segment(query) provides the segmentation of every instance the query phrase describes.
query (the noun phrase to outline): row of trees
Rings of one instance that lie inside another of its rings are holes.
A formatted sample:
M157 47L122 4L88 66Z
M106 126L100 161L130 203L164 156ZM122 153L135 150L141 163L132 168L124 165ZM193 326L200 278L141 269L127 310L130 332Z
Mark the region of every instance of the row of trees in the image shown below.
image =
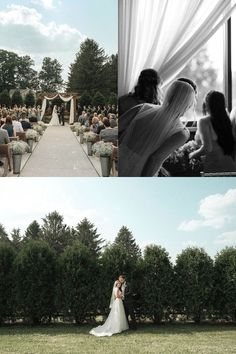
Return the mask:
M39 99L36 100L36 98L34 94L31 90L27 92L27 93L24 98L22 96L20 90L15 90L11 98L9 91L5 89L1 92L0 93L0 104L1 106L5 105L7 107L14 107L16 104L18 107L23 105L24 104L28 107L32 107L36 104L40 104L43 102Z
M132 289L138 319L148 318L157 323L163 320L173 320L180 317L198 322L204 319L217 319L236 320L236 247L226 248L217 254L214 261L209 256L203 249L194 247L183 250L177 257L175 265L171 263L168 252L163 248L157 245L150 245L146 247L143 255L130 230L123 225L113 243L105 244L94 225L86 219L78 223L77 227L72 228L65 224L60 214L54 212L46 215L41 226L35 221L30 224L22 237L19 229L14 229L9 238L3 226L0 227L0 322L21 318L35 324L50 321L52 317L62 316L65 320L73 320L79 323L93 319L99 314L107 313L112 286L114 281L120 273L125 273Z
M93 97L99 91L104 97L109 97L111 93L117 94L117 67L118 55L107 56L103 48L99 47L98 43L91 39L86 39L81 45L79 51L76 55L75 61L70 65L67 84L63 81L62 74L63 69L58 60L47 57L43 59L41 71L37 72L34 68L34 62L30 56L19 56L18 54L4 50L0 50L0 91L15 89L29 89L40 92L57 92L63 90L67 86L67 90L81 95L86 92Z

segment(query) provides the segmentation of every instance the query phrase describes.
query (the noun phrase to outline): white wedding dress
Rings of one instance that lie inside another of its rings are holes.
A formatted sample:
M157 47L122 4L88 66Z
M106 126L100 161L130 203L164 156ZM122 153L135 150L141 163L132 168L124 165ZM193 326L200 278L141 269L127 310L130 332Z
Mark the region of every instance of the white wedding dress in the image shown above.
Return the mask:
M59 118L57 112L57 108L55 105L53 109L51 121L49 123L50 126L56 126L60 125Z
M122 299L116 297L119 290L118 288L114 288L113 290L113 294L114 300L111 305L111 309L108 317L104 324L92 329L89 333L95 336L111 336L114 334L116 334L126 330L129 329L129 328L126 316Z

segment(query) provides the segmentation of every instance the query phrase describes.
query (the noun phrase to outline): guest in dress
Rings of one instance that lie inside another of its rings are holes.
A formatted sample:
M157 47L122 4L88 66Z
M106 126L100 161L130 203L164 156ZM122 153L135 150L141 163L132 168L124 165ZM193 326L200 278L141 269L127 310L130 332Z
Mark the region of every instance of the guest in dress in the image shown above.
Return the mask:
M6 121L5 123L2 127L2 129L4 129L8 132L8 136L11 137L9 138L16 137L16 133L14 127L12 123L12 118L9 116L6 117Z
M135 86L134 93L130 93L120 97L118 101L119 105L119 116L120 116L136 105L143 103L150 103L160 105L162 99L162 95L160 87L162 83L161 78L156 70L152 69L146 69L141 72L138 81L137 85ZM108 113L114 113L113 111Z
M198 127L195 139L201 147L189 155L190 159L202 156L204 157L204 172L208 173L227 172L236 172L236 164L234 159L235 145L232 129L232 124L226 109L224 96L221 92L215 91L210 91L206 96L203 106L203 110L206 115L198 121Z

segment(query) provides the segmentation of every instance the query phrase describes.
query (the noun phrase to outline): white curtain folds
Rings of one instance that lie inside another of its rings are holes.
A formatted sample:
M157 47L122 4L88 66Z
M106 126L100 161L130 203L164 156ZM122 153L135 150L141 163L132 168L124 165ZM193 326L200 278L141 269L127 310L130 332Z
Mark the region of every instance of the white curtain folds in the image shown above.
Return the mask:
M46 109L47 100L53 100L59 97L63 102L67 102L71 101L70 110L70 115L69 124L73 124L74 123L74 119L75 109L73 96L64 98L61 94L58 94L53 97L50 97L44 96L44 99L42 104L41 121L45 113Z
M136 83L141 70L148 68L153 68L157 70L161 76L164 82L164 86L168 85L173 78L181 71L188 62L230 17L233 11L236 7L235 0L123 0L119 0L119 73L118 92L119 96L132 91Z

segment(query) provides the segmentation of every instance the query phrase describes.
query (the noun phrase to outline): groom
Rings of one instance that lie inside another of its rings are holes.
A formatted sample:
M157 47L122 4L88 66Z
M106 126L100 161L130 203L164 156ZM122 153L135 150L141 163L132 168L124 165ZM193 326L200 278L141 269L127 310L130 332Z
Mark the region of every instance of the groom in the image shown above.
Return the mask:
M123 301L126 317L131 329L136 330L137 328L137 326L134 311L133 299L133 295L131 292L130 284L126 282L126 278L124 274L120 275L118 279L122 285L121 284L121 288L123 293ZM129 315L131 319L131 320L130 324L129 322Z
M64 127L65 124L64 116L65 108L63 104L62 104L60 108L59 118L60 124L61 122Z

